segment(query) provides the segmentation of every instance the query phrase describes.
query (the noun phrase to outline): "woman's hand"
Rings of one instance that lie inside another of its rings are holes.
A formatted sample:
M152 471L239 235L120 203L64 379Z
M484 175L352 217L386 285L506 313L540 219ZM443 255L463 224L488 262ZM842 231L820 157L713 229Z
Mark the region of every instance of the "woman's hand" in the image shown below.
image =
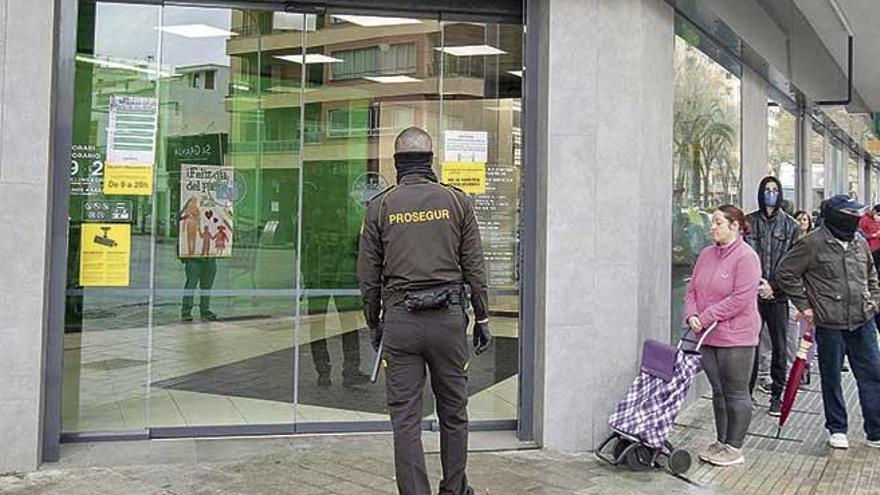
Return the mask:
M690 328L694 333L698 333L702 331L703 326L698 317L696 315L688 317L687 321Z

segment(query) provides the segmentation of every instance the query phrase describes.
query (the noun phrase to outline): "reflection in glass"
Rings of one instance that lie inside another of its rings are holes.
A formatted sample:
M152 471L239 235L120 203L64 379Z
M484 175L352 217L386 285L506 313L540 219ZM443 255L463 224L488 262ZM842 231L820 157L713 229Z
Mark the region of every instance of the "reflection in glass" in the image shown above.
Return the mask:
M858 198L862 198L861 189L861 175L860 166L861 160L854 155L848 153L847 160L847 192L851 197Z
M682 308L685 292L693 266L701 250L711 242L710 215L716 206L726 203L738 204L740 200L740 162L739 133L741 116L739 79L683 38L675 36L674 160L673 175L672 330L673 338L677 338L682 325Z
M815 129L811 128L810 135L810 146L812 189L813 198L812 203L814 208L813 217L817 216L822 202L827 196L826 192L827 174L825 162L825 140L823 135Z
M772 102L768 107L768 173L778 178L782 185L783 198L789 205L785 207L790 214L797 210L796 200L797 196L795 192L796 180L795 158L796 154L796 128L795 116L788 112L784 108Z

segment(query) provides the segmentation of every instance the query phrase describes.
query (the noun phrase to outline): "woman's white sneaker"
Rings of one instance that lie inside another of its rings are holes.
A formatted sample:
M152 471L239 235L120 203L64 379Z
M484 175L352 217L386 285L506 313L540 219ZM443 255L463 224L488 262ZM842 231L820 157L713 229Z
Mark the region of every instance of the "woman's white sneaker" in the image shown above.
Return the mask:
M870 440L866 442L866 445L870 447L880 449L880 439L872 441Z
M742 453L742 449L738 449L728 445L724 445L708 456L707 462L720 467L725 467L744 463L744 457Z
M715 455L719 450L723 448L724 444L716 440L716 441L710 444L705 448L698 454L700 459L705 462L710 462L711 456Z
M849 449L849 443L846 434L842 433L835 433L830 435L829 442L830 447L836 449Z

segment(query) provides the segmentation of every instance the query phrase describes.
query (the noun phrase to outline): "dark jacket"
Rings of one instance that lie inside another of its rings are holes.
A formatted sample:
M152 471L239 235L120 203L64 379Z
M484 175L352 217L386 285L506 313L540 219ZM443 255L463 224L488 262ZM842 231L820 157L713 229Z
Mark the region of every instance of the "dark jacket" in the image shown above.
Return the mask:
M786 298L774 281L777 269L781 260L798 238L799 232L797 221L782 209L781 205L783 200L781 184L773 177L766 177L761 181L758 191L759 210L749 213L746 218L751 227L751 232L746 240L758 255L761 264L762 278L766 279L774 291L774 301L784 302ZM764 187L768 181L775 181L779 187L779 193L776 205L772 205L775 209L771 215L767 214L763 196ZM759 298L761 302L766 301Z
M777 285L786 293L798 310L814 309L816 326L825 328L851 330L861 326L876 314L880 298L877 273L866 241L858 235L845 249L825 226L813 230L796 243L783 259L777 270Z
M373 314L367 314L367 324L372 328L376 325L380 300L386 304L393 303L408 291L462 283L469 285L476 318L480 320L488 317L488 297L481 238L474 208L467 194L457 189L434 182L420 175L406 175L400 183L373 198L367 207L360 238L358 262L358 278L365 305L365 312L372 308Z

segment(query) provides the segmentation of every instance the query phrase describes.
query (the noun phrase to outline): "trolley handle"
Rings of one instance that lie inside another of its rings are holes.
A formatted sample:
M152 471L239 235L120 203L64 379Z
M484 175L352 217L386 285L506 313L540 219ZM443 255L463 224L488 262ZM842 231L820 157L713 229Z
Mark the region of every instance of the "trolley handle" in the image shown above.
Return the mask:
M719 322L715 321L705 331L701 333L699 340L695 341L686 338L689 333L693 333L693 330L689 330L685 335L679 342L677 348L681 351L683 342L697 343L694 352L699 352L707 336L717 327L718 323Z

